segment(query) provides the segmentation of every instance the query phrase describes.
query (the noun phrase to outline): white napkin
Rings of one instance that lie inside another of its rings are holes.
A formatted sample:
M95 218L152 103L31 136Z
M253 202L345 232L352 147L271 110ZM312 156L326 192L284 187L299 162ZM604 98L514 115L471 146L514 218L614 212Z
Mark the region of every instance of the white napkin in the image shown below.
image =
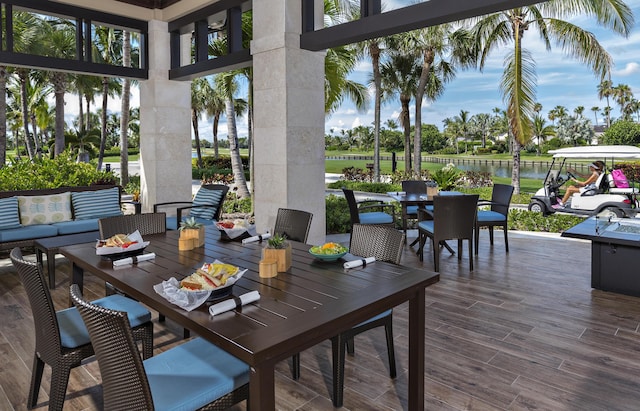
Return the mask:
M364 264L369 264L374 262L375 261L375 257L367 257L367 258L350 261L346 262L343 264L344 268L348 269L358 267L363 265Z
M219 303L211 305L209 309L210 314L213 316L238 308L238 304L236 299L229 299ZM245 305L256 301L260 299L259 291L253 291L240 295L238 298L240 301L240 305Z
M185 291L180 289L180 282L172 276L169 280L164 281L160 284L153 285L153 287L156 292L170 302L188 311L191 311L204 303L209 297L211 293L211 290L196 291Z
M133 264L136 263L153 259L156 257L155 253L146 253L148 254L144 254L137 256L130 257L113 261L113 266L115 267Z
M270 238L271 236L270 232L267 231L265 234L253 236L242 240L242 244L253 243L251 242L261 241Z

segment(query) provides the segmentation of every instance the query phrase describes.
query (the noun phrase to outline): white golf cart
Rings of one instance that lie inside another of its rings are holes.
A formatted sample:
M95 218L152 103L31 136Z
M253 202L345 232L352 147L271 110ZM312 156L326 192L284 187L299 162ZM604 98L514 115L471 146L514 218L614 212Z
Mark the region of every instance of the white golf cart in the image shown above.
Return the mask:
M566 148L549 151L553 155L553 159L544 181L544 186L534 194L527 209L548 215L557 211L588 216L599 214L603 212L611 214L617 217L627 217L634 216L638 210L638 203L637 198L640 192L633 184L626 188L617 188L610 174L615 160L623 160L640 159L640 148L620 145L621 146L585 146ZM596 183L596 188L572 195L568 205L563 208L554 208L560 198L560 188L575 175L565 170L565 164L568 159L578 159L595 161L600 160L604 161L607 167ZM563 178L561 173L566 173L567 177Z

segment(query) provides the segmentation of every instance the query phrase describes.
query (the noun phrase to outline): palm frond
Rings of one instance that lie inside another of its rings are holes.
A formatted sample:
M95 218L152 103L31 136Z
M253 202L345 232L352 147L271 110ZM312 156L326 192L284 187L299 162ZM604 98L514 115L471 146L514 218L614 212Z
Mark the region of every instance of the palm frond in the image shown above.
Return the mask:
M507 107L507 111L511 130L515 138L522 144L526 144L531 138L531 119L535 102L535 85L536 81L535 68L535 63L530 53L520 47L515 47L514 50L505 57L505 69L501 81L500 88Z

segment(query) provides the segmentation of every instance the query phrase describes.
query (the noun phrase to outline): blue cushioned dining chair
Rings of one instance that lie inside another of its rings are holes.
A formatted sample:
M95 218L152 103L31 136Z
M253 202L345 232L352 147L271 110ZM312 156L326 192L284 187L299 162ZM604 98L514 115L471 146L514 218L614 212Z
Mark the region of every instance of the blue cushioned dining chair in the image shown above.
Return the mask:
M489 231L490 244L493 245L494 241L493 231L493 227L500 226L503 228L505 245L505 251L508 252L508 215L509 207L514 189L512 185L498 184L494 184L493 188L491 201L480 201L477 206L490 206L490 210L478 210L477 215L477 220L475 230L475 254L478 254L479 248L479 227L488 227Z
M229 188L229 187L223 184L211 184L207 185L202 185L196 194L192 202L167 202L154 204L153 209L156 214L159 210L179 205L183 205L176 208L175 216L171 215L167 212L166 223L167 230L175 230L179 228L179 223L188 217L194 217L196 221L204 225L211 225L220 219L222 211L222 206Z
M351 224L364 224L387 225L395 226L395 213L393 204L388 204L380 200L373 200L369 199L357 202L353 190L342 188L344 194L348 204L350 213Z
M427 191L427 186L425 181L421 180L405 180L401 182L402 186L402 191L408 194L425 195L426 197ZM402 218L403 230L406 239L407 231L407 220L412 219L418 219L418 205L403 205L403 214Z
M423 258L424 248L427 237L432 239L432 251L434 255L434 271L439 272L440 245L446 246L453 254L452 249L446 244L446 240L458 239L458 260L462 259L462 243L464 239L468 240L468 246L470 266L470 270L473 271L473 249L474 231L477 209L478 195L439 195L434 197L432 213L424 209L419 209L419 217L418 228L420 244L418 252L421 262ZM425 219L425 215L430 215L431 219Z
M377 327L384 327L387 345L387 351L389 362L389 372L391 379L397 376L393 338L392 319L392 310L387 310L371 318L332 338L333 387L332 400L335 408L343 406L344 377L345 367L345 352L354 355L354 337L361 333ZM392 227L377 225L354 224L352 228L349 253L355 256L364 257L374 257L378 261L390 262L394 264L400 264L405 238L404 234ZM300 371L300 354L296 354L293 358L293 376L297 381Z
M26 406L30 409L36 406L45 364L51 366L51 375L49 397L49 410L62 410L65 399L70 369L81 365L81 361L94 355L94 348L91 344L89 334L78 311L73 307L56 312L40 264L24 260L20 248L14 248L10 254L11 261L17 270L28 297L32 312L35 329L35 345L30 388ZM150 312L139 303L121 295L113 295L93 301L94 305L122 311L132 329L128 331L136 341L141 341L144 359L153 356L153 325Z
M70 289L70 295L88 330L97 357L103 388L103 410L195 410L199 409L216 410L223 410L248 398L249 366L240 360L214 345L201 338L195 338L143 361L139 355L129 327L129 323L126 313L98 306L83 300L78 286L74 283Z

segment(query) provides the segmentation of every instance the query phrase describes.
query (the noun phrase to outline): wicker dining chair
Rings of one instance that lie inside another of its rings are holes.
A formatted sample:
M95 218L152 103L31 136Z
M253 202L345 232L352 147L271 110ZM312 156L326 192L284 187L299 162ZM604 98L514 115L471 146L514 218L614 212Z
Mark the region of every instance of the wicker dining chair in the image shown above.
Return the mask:
M249 394L249 366L245 363L214 345L201 338L195 338L143 361L138 354L126 314L122 312L97 306L82 299L79 287L73 283L70 288L70 295L88 330L97 357L103 388L103 410L151 410L155 409L170 410L202 409L211 410L224 410L239 402L247 399Z
M153 211L156 213L169 209L175 210L175 217L172 213L166 217L166 225L168 230L175 230L179 228L181 223L187 216L195 218L196 221L204 225L211 225L220 219L222 211L222 206L229 188L226 184L208 184L201 186L191 202L171 202L157 203L153 205Z
M490 210L478 210L475 231L475 254L477 255L479 251L479 231L480 227L488 227L490 241L490 245L493 246L494 240L494 226L501 226L504 234L505 250L508 254L509 250L508 245L508 219L509 205L514 191L514 187L510 185L500 184L494 184L493 188L491 201L479 201L477 206L490 206Z
M118 234L130 234L138 230L142 236L162 233L166 232L166 213L143 213L141 214L135 214L115 216L103 218L98 220L99 231L101 239L106 239ZM119 291L111 284L106 281L105 286L106 295L113 295Z
M286 236L288 240L306 243L310 229L313 216L313 214L309 212L294 209L278 208L274 230L274 234L281 234Z
M365 224L386 225L395 226L395 215L394 206L391 204L387 204L380 200L365 200L357 201L353 190L343 188L342 190L349 206L351 224Z
M433 206L433 212L428 212L424 209L419 209L419 220L418 227L420 243L418 252L420 261L423 261L424 248L427 237L432 239L432 251L434 255L434 271L439 272L440 244L446 245L445 240L458 239L458 260L462 259L462 243L464 239L468 240L468 244L470 271L473 271L473 250L474 230L476 219L478 195L439 195L434 197ZM431 216L429 220L425 219L425 214ZM452 253L452 249L447 246Z
M421 180L405 180L401 182L402 187L402 191L409 194L427 195L427 185L425 181ZM406 237L407 231L407 223L409 219L417 220L418 216L418 205L404 205L402 212L403 212L402 219L403 231Z
M51 366L51 377L49 397L49 410L63 410L70 370L80 365L82 360L94 356L94 349L91 344L89 334L83 323L79 312L73 307L56 312L40 263L25 261L19 248L14 248L9 255L18 273L27 294L31 308L35 329L35 345L31 381L26 407L30 409L36 406L45 364ZM129 317L128 322L132 327L131 333L135 341L141 341L144 359L149 358L153 356L153 325L150 312L140 304L119 294L94 301L95 305L125 311Z
M334 407L341 407L343 403L345 359L345 351L354 356L354 337L361 333L381 326L385 328L390 377L395 378L397 374L393 339L392 318L392 310L387 310L371 318L332 338L333 387L332 398ZM349 252L353 255L364 257L373 257L377 260L399 264L401 259L405 238L404 233L388 226L375 225L353 224ZM298 379L300 371L299 354L296 354L293 358L294 369L293 374L294 379Z

